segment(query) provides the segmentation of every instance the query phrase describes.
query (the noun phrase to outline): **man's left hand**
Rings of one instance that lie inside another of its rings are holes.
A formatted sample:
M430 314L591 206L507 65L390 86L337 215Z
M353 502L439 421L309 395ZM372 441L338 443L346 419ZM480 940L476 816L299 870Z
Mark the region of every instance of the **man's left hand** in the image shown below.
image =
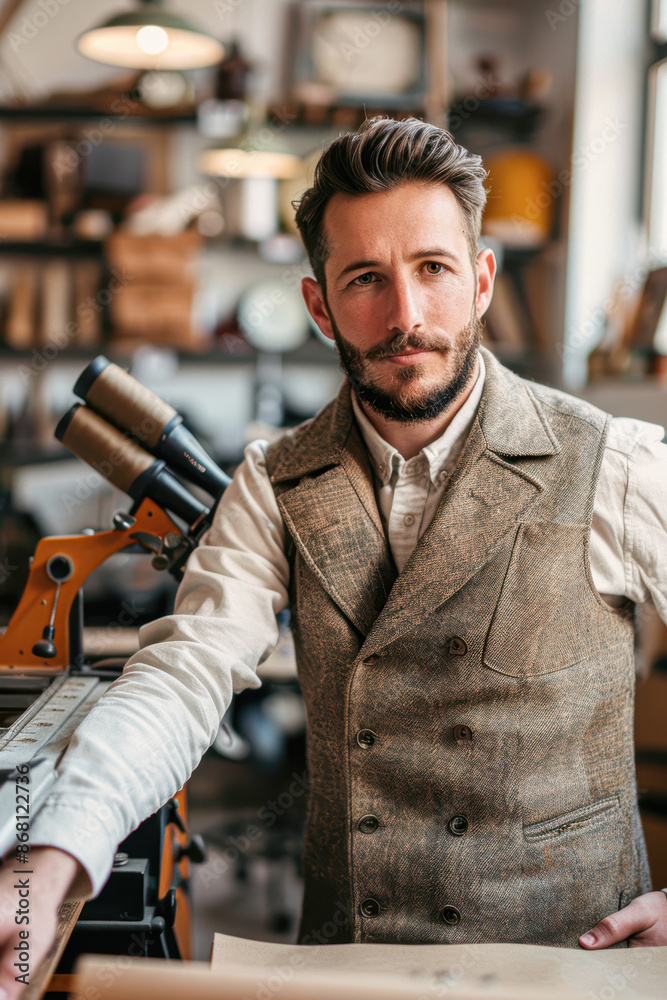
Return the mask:
M600 921L596 926L579 938L580 945L588 950L601 949L628 940L628 947L651 947L667 945L667 896L661 890L644 894L636 898L625 907Z

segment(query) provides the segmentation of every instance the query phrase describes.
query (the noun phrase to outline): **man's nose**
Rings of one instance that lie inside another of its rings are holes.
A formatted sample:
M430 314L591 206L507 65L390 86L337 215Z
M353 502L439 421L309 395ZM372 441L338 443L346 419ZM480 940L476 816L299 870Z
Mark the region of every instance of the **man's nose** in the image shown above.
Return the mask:
M411 282L406 279L399 279L393 281L387 288L386 309L385 316L387 328L391 330L396 330L407 333L417 330L422 326L422 312L418 290L414 288Z

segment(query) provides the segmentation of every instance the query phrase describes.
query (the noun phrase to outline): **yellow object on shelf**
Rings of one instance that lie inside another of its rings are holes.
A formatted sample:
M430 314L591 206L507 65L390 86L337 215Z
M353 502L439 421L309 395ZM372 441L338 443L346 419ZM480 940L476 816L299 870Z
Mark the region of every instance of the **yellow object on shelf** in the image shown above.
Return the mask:
M483 224L483 232L500 240L506 245L517 247L534 247L545 243L550 237L553 223L555 199L559 195L561 186L555 181L552 169L546 160L531 150L516 146L485 160L485 165L489 173L488 183L490 188Z

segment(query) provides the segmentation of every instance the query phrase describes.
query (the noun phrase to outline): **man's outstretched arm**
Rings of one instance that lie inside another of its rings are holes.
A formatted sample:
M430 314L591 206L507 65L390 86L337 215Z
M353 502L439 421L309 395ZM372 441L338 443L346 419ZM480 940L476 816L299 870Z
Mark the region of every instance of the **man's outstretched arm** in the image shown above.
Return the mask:
M270 654L278 639L277 613L287 606L288 564L284 551L284 528L265 469L263 445L256 441L246 449L246 458L223 497L210 532L190 557L172 614L141 629L142 646L77 729L58 768L59 776L31 825L29 858L43 858L31 881L42 902L31 914L31 939L43 952L54 935L57 908L68 890L72 898L89 898L99 893L109 874L118 843L181 788L213 740L234 692L261 685L255 668ZM15 891L6 864L0 871L0 924L5 934L16 907ZM58 849L42 855L42 848Z

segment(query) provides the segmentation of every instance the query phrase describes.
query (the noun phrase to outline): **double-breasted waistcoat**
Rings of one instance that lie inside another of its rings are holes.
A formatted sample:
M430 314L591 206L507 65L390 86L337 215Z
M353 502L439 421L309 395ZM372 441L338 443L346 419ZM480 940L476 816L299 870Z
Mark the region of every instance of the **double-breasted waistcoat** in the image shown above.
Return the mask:
M488 374L477 416L438 509L400 575L396 573L377 505L369 460L351 408L348 382L321 412L268 447L267 468L288 534L291 565L290 599L300 683L307 709L309 794L303 855L305 888L299 941L437 943L507 941L577 947L577 936L651 886L637 807L633 752L634 634L632 607L611 608L592 584L588 547L593 505L609 417L594 407L558 391L519 379L482 348Z

